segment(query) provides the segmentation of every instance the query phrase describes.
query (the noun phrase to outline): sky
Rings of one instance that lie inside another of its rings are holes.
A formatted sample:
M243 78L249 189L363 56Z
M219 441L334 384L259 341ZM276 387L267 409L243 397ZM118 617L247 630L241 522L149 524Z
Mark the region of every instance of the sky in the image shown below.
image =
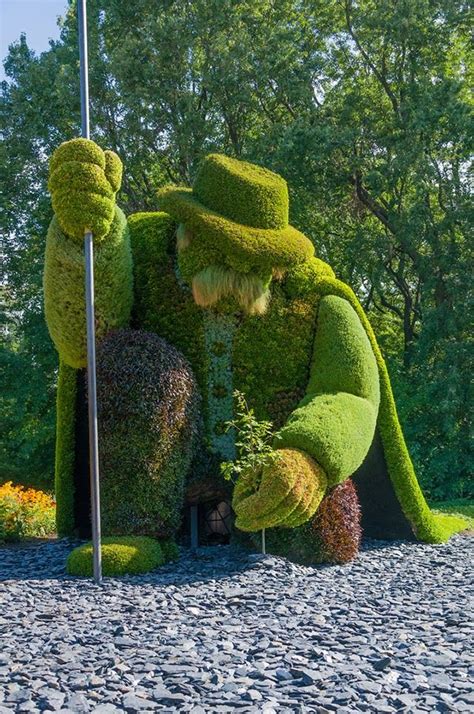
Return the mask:
M60 30L57 25L57 17L64 14L68 4L68 0L0 0L0 50L1 59L4 60L8 52L8 46L17 40L23 31L26 35L28 46L37 53L41 53L49 48L49 39L59 39ZM0 71L0 80L5 78L2 64Z

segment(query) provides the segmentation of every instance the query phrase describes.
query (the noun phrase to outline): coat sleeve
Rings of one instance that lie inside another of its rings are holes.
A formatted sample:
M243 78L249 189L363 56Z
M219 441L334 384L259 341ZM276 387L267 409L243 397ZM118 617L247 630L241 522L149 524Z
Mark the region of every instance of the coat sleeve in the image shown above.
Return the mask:
M365 330L352 306L341 297L331 295L321 298L309 382L305 397L277 435L276 444L277 448L289 447L298 448L310 455L325 470L329 486L339 483L351 476L362 463L371 445L374 435L380 398L379 378L376 360Z

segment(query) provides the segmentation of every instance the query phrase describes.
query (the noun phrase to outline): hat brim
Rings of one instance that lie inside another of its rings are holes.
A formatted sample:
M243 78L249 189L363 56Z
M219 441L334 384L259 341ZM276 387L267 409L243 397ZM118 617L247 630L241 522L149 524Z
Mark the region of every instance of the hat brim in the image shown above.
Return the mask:
M310 240L298 230L289 225L281 229L264 229L238 224L210 210L194 197L192 189L170 186L160 190L158 196L161 210L166 211L175 220L184 224L195 233L203 246L222 251L237 270L241 266L255 266L273 268L287 268L305 261L314 255L314 247Z

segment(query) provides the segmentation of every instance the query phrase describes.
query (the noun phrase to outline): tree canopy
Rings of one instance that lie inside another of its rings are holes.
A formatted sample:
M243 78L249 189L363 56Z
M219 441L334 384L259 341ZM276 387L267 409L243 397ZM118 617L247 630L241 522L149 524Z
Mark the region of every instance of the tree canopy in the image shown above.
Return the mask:
M215 150L262 164L284 175L290 186L292 223L312 239L318 252L357 293L375 327L391 371L405 432L424 488L434 499L467 495L472 464L469 448L469 372L473 349L468 327L472 320L469 161L472 151L472 114L468 90L470 73L468 4L459 0L259 0L134 0L88 0L92 139L118 153L126 166L119 202L126 212L156 208L156 190L165 183L191 183L201 157ZM71 2L59 39L37 58L23 37L8 49L1 101L2 228L5 238L5 348L2 352L2 396L7 421L0 456L4 476L32 483L51 484L54 434L54 391L57 361L43 320L41 279L45 237L52 210L46 186L47 160L58 143L80 134L79 79L75 2Z

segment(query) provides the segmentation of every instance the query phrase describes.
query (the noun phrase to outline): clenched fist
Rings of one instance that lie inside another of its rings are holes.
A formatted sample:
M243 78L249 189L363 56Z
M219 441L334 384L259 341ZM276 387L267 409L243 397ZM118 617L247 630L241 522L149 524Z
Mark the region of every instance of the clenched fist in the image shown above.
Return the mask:
M95 240L101 240L109 231L114 216L116 192L120 189L122 174L122 164L118 156L112 151L104 151L91 140L79 138L62 143L56 150L50 161L50 173L48 187L52 196L52 205L61 229L70 237L82 241L86 230L92 231Z
M284 448L277 451L278 457L275 461L264 466L260 474L247 472L242 474L236 484L233 496L233 507L236 514L236 526L241 530L251 532L276 526L287 527L295 527L302 524L314 515L324 495L327 485L326 475L319 465L309 456L300 450L289 448Z

